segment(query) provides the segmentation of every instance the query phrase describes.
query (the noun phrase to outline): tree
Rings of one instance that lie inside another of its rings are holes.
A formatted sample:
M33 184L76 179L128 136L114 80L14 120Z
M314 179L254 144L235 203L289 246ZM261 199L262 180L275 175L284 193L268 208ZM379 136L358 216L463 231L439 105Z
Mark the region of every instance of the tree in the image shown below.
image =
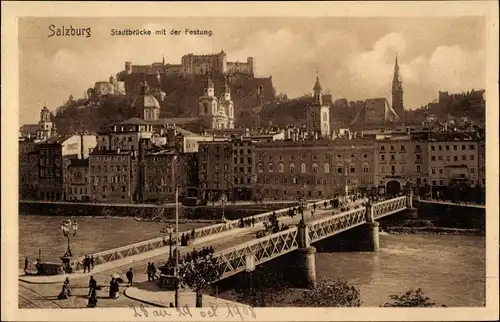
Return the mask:
M360 293L356 288L345 281L339 279L334 281L324 280L318 281L317 285L314 288L303 291L302 296L292 302L294 306L303 307L357 307L361 306Z
M188 287L196 293L196 307L202 307L202 291L209 285L219 280L222 274L221 266L217 263L217 259L215 259L212 252L203 256L197 256L190 261L182 263L179 267L179 274L180 284Z
M269 267L265 265L260 265L252 272L247 273L234 285L236 285L232 293L236 300L236 301L247 304L253 307L264 307L277 306L283 303L286 296L291 293L289 288L290 284L286 282L281 271L276 267Z
M430 298L425 296L423 291L419 288L415 290L411 289L403 294L391 294L389 297L392 301L384 304L384 307L436 307L435 303L430 301Z

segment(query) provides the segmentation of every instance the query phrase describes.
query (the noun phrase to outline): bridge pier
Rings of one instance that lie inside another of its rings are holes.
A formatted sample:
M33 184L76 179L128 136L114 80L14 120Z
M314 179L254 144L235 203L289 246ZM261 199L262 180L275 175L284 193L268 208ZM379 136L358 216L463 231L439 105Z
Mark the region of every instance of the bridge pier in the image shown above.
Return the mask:
M407 212L406 214L407 218L413 219L417 219L418 217L418 210L419 209L411 207L413 208L407 208Z
M380 247L379 238L379 222L368 222L358 227L361 231L361 237L359 247L359 251L371 251L369 252L379 251Z
M296 287L303 288L313 288L316 284L316 275L315 258L316 248L311 246L307 247L298 249L295 256L297 261L297 270L294 282Z

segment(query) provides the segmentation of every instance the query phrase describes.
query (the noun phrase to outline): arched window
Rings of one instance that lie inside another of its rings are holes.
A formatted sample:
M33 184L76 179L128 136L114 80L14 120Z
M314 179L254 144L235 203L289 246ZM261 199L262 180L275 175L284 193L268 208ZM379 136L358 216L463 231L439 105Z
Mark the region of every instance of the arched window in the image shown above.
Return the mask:
M336 165L337 173L342 174L343 172L343 165L340 163L339 163Z
M364 173L368 173L369 171L369 164L365 162L364 164L363 162L363 171Z
M290 163L290 173L295 173L295 167L294 163Z
M337 161L341 161L342 159L342 157L339 153L336 157Z
M261 173L263 172L263 165L264 164L260 163L258 165L258 172Z
M325 163L324 166L324 173L326 174L330 173L330 167L329 163Z
M318 173L318 167L316 163L315 162L312 166L313 173Z
M355 168L355 164L354 163L350 163L350 167L349 165L350 169L350 173L355 173L356 172Z
M274 166L271 162L270 164L269 162L268 167L269 172L273 172L274 168Z
M279 165L279 173L283 173L284 171L284 167L283 163L280 162Z
M303 163L301 165L301 173L306 173L306 165L307 164Z

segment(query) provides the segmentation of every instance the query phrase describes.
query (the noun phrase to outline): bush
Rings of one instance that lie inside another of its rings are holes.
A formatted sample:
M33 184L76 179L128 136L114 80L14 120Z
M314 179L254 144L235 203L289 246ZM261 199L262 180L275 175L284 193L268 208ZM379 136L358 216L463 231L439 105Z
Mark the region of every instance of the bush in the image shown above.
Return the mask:
M383 305L385 307L436 307L435 303L430 301L430 298L426 297L423 292L419 287L416 291L412 289L402 294L392 294L388 297L393 301L388 302ZM443 307L446 305L442 305Z
M299 307L359 307L362 303L360 299L360 292L346 281L345 281L339 279L334 281L319 281L313 289L303 291L301 298L293 301L292 304Z

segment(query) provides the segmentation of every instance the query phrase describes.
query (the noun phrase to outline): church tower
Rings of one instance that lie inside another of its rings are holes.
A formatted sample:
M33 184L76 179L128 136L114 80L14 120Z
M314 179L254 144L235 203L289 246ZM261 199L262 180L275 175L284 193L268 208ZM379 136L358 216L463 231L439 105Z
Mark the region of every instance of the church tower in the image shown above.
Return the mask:
M393 79L392 84L392 107L404 123L404 113L403 94L403 90L401 78L399 70L398 59L397 55L396 55Z
M225 81L224 92L221 98L220 103L220 108L224 110L227 117L227 125L226 127L230 129L234 129L234 104L231 98L231 93L230 88L227 77L226 76Z
M145 80L141 85L140 94L132 103L132 108L136 110L137 116L145 121L154 121L159 119L160 111L160 105L157 100L154 96L149 94L149 86Z
M200 97L198 101L199 107L199 116L203 119L204 125L207 129L216 129L225 128L227 123L227 118L225 115L224 111L219 109L219 101L215 95L214 84L209 74L207 74L207 81L206 85L204 89L204 94Z
M308 107L307 112L307 128L310 135L317 135L324 138L329 136L330 132L330 123L329 106L323 105L322 89L318 75L316 81L313 88L313 103Z
M55 131L55 127L53 121L53 115L45 105L41 110L40 115L39 128L37 132L37 138L43 140L48 138L52 136L52 135L56 135Z

